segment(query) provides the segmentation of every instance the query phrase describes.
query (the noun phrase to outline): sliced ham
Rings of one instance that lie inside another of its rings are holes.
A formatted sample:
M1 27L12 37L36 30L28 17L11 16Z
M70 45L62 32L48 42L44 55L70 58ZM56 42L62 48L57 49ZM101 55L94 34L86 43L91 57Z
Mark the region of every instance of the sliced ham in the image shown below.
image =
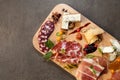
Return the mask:
M81 51L81 45L78 43L74 41L68 41L64 40L62 41L61 41L57 44L54 46L52 50L55 55L53 56L53 60L54 59L60 62L67 63L78 64L80 61L81 57L85 56L84 55Z
M84 58L78 68L76 72L76 78L79 80L97 80L100 75L107 66L107 64L106 59L105 59L102 57L95 57L93 58Z

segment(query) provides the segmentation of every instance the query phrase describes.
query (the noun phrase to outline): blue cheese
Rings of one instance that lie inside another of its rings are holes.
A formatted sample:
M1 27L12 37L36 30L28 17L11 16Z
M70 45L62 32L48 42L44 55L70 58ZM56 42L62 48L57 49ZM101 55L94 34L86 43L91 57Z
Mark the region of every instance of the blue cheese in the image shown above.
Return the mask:
M63 15L63 21L71 22L70 21L72 22L81 21L81 15L79 14L65 14L67 15Z
M81 14L74 14L64 13L62 19L62 27L60 28L64 29L68 29L69 23L70 22L74 22L81 21Z
M60 28L64 29L68 29L69 24L70 23L66 21L62 21L62 27Z

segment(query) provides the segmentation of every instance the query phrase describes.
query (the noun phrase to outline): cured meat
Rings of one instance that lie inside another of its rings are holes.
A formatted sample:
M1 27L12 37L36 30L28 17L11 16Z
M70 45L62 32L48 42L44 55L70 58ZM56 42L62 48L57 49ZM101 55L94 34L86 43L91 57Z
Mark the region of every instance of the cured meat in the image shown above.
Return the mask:
M97 80L100 75L107 66L107 63L105 58L101 57L94 57L93 59L89 58L84 58L78 68L76 72L76 78L79 80Z
M38 36L38 39L40 51L45 52L49 51L49 48L45 45L45 41L46 43L48 39L51 34L54 30L54 23L51 21L46 21L41 27L41 29Z
M76 64L80 62L81 57L85 56L84 55L81 51L81 47L82 48L80 44L74 41L68 41L65 40L61 41L57 44L54 46L52 50L54 54L52 58L56 59L57 61L65 63L69 63Z
M114 72L111 79L109 80L120 80L120 70L118 70Z

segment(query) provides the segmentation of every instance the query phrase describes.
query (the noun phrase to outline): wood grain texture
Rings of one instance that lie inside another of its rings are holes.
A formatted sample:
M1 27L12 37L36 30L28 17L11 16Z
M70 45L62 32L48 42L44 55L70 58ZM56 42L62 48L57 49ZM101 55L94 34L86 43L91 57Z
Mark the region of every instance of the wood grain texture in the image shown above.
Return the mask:
M68 10L68 12L73 13L80 13L71 7L65 4L58 4L60 5L56 5L54 9L53 9L45 20L42 24L42 25L48 20L50 20L52 13L53 12L57 12L62 14L62 10L63 8ZM103 45L101 46L106 46L111 45L109 40L112 39L116 39L108 33L106 32L105 32L101 35L103 35L103 39L101 43L100 42L99 46ZM60 31L61 23L62 20L61 17L59 21L56 25L55 23L55 28L54 32L50 35L49 39L53 41L55 43L57 43L55 39L56 32ZM100 28L99 26L98 26L90 20L84 16L82 14L81 20L82 20L80 24L78 23L76 24L76 28L85 24L88 22L92 23L90 25L90 26ZM37 51L38 51L43 54L45 54L39 50L38 38L38 34L41 28L41 25L35 34L33 38L33 45ZM73 35L69 35L66 39L67 40L73 41L74 40L80 43L82 46L83 48L85 44L87 44L87 42L85 40L85 39L80 40L82 41L76 40L75 35L76 34L71 34ZM56 61L52 60L54 62L62 68L71 74L75 77L75 73L77 69L73 69L69 70L63 67L66 65L64 63L60 63ZM102 76L103 80L106 80L106 75L107 76L109 76L107 78L111 76L110 75L112 74L108 73ZM99 56L101 56L97 50L96 52L92 53ZM68 33L72 31L71 30L69 31L68 32Z

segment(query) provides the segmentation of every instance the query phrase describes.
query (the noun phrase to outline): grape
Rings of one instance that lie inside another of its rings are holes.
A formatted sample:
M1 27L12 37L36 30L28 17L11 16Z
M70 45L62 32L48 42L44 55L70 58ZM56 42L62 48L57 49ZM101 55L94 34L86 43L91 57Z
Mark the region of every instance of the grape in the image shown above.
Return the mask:
M88 44L83 50L84 51L87 53L91 53L95 51L96 51L97 48L93 42L92 44Z

